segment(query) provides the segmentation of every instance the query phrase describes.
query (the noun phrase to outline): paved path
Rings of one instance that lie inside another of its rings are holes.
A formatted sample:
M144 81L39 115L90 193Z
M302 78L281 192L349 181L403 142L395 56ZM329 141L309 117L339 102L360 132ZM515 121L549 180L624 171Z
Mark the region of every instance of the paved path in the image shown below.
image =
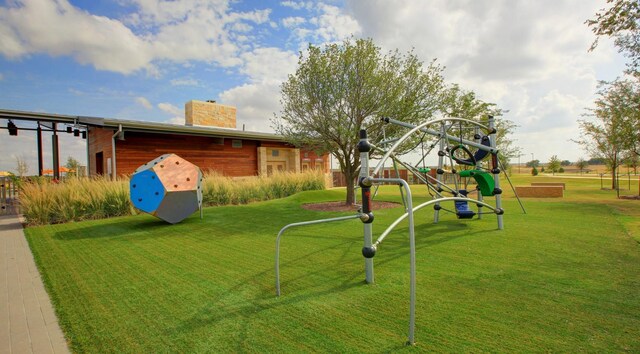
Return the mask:
M13 215L0 216L0 353L69 353L69 350L36 266L21 225L17 216Z

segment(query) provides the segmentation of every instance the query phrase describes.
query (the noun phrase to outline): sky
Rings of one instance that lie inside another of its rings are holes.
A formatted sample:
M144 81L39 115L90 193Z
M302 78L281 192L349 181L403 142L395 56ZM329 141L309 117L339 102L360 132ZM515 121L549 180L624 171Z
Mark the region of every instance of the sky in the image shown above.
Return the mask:
M504 117L519 125L512 138L522 151L521 163L535 159L546 162L555 154L563 161L589 157L572 139L579 138L578 120L592 107L599 80L612 80L621 75L625 61L608 40L601 40L596 51L587 51L595 37L584 22L606 5L606 0L337 0L315 1L137 0L5 0L0 6L0 108L29 111L184 124L184 103L190 100L212 100L237 107L237 126L246 130L272 132L270 120L280 111L280 84L296 69L299 53L311 45L340 42L347 37L370 38L384 50L413 51L427 66L431 59L444 66L446 81L476 93L478 98L508 111ZM31 174L37 173L35 133L20 130L18 137L9 136L7 130L0 130L0 170L15 171L17 158L28 162ZM60 139L62 165L70 155L86 165L86 141L63 133ZM51 168L50 138L45 134L45 168Z

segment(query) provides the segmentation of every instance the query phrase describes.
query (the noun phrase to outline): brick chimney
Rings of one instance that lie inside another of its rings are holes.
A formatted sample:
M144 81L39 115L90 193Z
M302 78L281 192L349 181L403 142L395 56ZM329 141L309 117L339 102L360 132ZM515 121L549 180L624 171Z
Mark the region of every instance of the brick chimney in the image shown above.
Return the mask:
M219 104L214 101L204 101L191 100L185 104L185 125L190 126L205 126L229 128L236 128L236 107Z

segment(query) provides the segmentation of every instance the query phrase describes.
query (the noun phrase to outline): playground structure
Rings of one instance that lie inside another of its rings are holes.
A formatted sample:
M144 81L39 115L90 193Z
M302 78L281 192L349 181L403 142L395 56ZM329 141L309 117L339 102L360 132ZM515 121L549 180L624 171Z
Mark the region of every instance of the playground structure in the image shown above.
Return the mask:
M360 140L358 146L361 164L358 182L361 192L361 209L354 215L294 223L282 228L276 238L275 272L276 276L276 295L281 296L279 263L280 241L285 230L295 227L355 219L360 219L363 224L364 242L362 253L365 258L365 278L367 283L374 283L374 266L373 259L381 243L404 219L408 219L410 266L410 300L408 345L416 344L414 339L416 290L415 241L414 213L428 206L434 206L434 223L439 222L441 211L454 213L459 219L481 218L483 214L489 213L497 215L497 226L501 231L504 227L499 174L501 173L496 144L496 131L494 118L489 115L487 125L461 118L445 118L428 121L417 126L389 118L382 118L385 123L398 125L409 129L405 134L398 138L381 142L377 146L368 142L366 130L360 130ZM377 239L373 242L373 228L374 214L372 208L372 198L377 190L372 194L372 188L384 183L398 184L406 212L388 226ZM394 168L399 164L411 171L426 185L431 200L414 206L412 192L408 182L400 178L383 178L379 177L388 159L393 160ZM417 140L415 136L421 136L420 142L424 144L424 137L429 136L435 138L427 154L423 151L421 160L422 168L400 160L402 145ZM428 154L435 146L439 146L436 178L429 175L430 170L423 164ZM473 178L477 184L477 199L470 198L468 191L463 187L462 178ZM370 165L370 153L377 148L382 155L377 165L371 170ZM445 174L457 175L452 187L442 181ZM472 129L474 140L463 138L463 129ZM484 202L483 197L495 197L495 206ZM483 168L483 160L491 155L490 168ZM446 209L443 204L453 202L454 210ZM454 169L455 161L459 167L468 167L459 172ZM445 170L445 158L449 161L451 170ZM458 128L458 135L452 134L452 127ZM477 205L476 212L469 205ZM473 154L469 148L477 149ZM491 212L483 212L484 207Z
M130 180L130 195L131 201L136 208L159 218L169 223L174 224L183 220L197 210L200 210L202 218L202 191L201 184L203 177L201 170L195 165L174 154L165 154L137 168Z

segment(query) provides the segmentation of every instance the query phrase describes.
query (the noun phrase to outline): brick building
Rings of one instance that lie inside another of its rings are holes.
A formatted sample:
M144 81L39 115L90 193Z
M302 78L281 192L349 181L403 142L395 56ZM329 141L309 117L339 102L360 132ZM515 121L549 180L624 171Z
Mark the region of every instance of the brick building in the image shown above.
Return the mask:
M236 108L212 102L190 101L185 104L185 125L103 118L72 116L31 112L0 110L0 118L33 121L37 121L38 127L53 124L54 135L58 132L65 132L59 127L64 126L86 131L88 168L89 176L104 175L117 176L132 174L137 167L165 153L174 153L197 165L204 171L215 171L225 176L237 177L263 175L278 171L300 172L309 169L319 169L329 174L329 154L320 155L291 145L285 142L282 136L276 134L238 130L236 126Z

